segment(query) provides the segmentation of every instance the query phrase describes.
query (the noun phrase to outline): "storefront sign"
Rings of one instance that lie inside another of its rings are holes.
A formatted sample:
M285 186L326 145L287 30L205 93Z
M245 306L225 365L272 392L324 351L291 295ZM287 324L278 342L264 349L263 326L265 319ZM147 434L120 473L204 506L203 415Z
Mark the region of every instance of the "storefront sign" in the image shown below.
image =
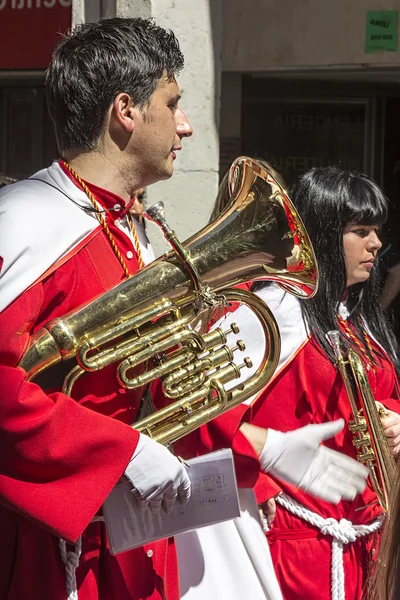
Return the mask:
M0 69L45 69L49 63L52 51L60 37L60 33L64 33L71 25L72 0L0 0Z
M365 52L368 53L378 50L386 50L393 51L397 50L397 29L398 11L367 11L366 36L366 41Z

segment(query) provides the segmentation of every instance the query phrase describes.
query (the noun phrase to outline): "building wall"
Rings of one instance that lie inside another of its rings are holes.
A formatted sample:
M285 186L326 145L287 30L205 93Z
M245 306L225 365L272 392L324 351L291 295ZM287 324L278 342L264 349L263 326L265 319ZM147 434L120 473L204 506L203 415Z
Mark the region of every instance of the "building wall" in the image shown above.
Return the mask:
M324 81L329 79L338 81L336 89L346 90L346 85L354 81L375 82L374 86L378 95L382 87L378 80L386 84L400 81L400 42L398 51L377 51L366 54L365 47L367 12L371 10L400 10L400 0L279 0L249 0L245 3L240 0L224 0L223 5L222 86L221 96L220 163L221 173L225 172L231 160L240 151L242 132L242 73L269 77L269 86L280 87L280 77L295 78L298 85L308 79Z
M394 52L377 51L366 55L365 48L366 14L368 10L400 10L400 0L246 0L225 0L223 4L223 36L222 67L223 71L236 71L249 72L301 68L311 69L332 67L345 68L386 66L391 67L400 66L400 49Z
M181 104L193 124L194 134L190 140L184 140L183 149L175 163L175 174L169 181L156 184L148 189L148 205L163 199L166 205L166 216L181 238L185 239L205 224L211 211L217 191L219 172L224 173L231 162L240 152L241 141L242 73L263 73L292 72L324 75L324 71L368 70L385 69L390 73L400 66L400 51L365 53L366 14L368 10L400 10L400 0L255 0L199 0L190 3L186 0L73 0L75 21L89 20L116 15L149 17L153 16L160 25L173 29L180 41L186 60L186 67L179 80L183 93ZM148 229L157 254L165 250L166 244L153 225Z
M221 28L221 0L197 0L189 4L187 0L152 0L152 14L159 25L173 30L179 40L185 59L185 67L178 80L182 91L181 106L186 113L193 127L193 137L183 140L183 149L179 152L174 167L175 173L170 180L148 187L148 201L151 205L161 199L165 202L167 219L183 241L206 224L216 196L218 185L219 153L219 128ZM167 247L154 226L148 230L152 232L152 242L158 254Z

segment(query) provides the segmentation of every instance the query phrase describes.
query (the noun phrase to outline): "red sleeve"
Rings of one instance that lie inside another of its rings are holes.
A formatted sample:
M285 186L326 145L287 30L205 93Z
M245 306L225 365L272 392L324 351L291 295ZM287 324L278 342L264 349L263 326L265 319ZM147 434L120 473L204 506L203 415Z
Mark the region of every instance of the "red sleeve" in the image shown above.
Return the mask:
M239 487L253 487L257 479L259 471L259 462L253 448L244 435L240 432L239 428L245 417L248 407L242 404L230 410L201 427L199 433L201 445L209 452L223 448L231 448L234 454L235 470Z
M0 497L3 504L40 523L52 532L74 542L84 530L124 471L136 447L138 434L127 425L84 407L62 393L46 395L40 387L25 380L25 372L16 366L28 343L31 329L37 318L42 302L42 286L38 284L23 294L0 315L0 450L2 461L0 476Z
M235 470L239 487L253 487L259 475L259 461L251 445L239 429L249 408L242 404L228 411L192 432L174 443L174 452L185 458L190 458L226 448L231 448L234 454ZM152 387L152 395L157 405L161 405L161 398L166 401L162 394L161 384L159 380Z
M255 484L253 490L255 494L257 503L259 505L268 500L275 497L281 493L282 489L278 483L272 478L267 474L260 471L259 475Z
M235 470L239 487L246 488L255 486L254 490L257 496L258 491L262 492L263 500L268 499L280 493L281 489L269 476L261 472L257 455L245 436L239 430L241 424L246 421L251 423L251 407L243 404L232 409L200 428L200 443L209 451L230 447L234 454ZM239 289L249 290L254 283L251 281L235 286ZM238 303L233 303L225 308L225 313L233 312L239 307ZM265 494L270 494L266 499Z
M242 488L255 488L256 497L260 493L260 503L282 492L280 486L268 475L261 472L258 458L252 446L244 435L240 432L240 427L243 422L251 422L251 407L241 404L209 422L190 434L180 439L174 445L175 454L188 458L225 448L231 448L234 456L235 469L238 486ZM151 392L155 406L163 406L169 402L163 395L161 381L157 380L151 386ZM248 289L251 284L242 284L241 288Z
M386 408L390 410L400 414L400 401L396 399L388 398L390 399L379 400Z
M211 450L227 447L231 447L234 454L235 468L237 478L238 486L242 488L254 488L255 493L258 501L260 496L260 502L264 501L280 493L281 489L277 483L272 480L270 476L260 471L260 465L258 457L250 443L240 430L240 425L244 422L251 422L251 407L243 404L228 411L205 426L201 428L201 437L203 444Z
M381 399L376 396L376 400L380 402L388 409L395 412L400 414L400 408L399 389L399 385L397 381L397 375L393 365L390 360L390 366L392 374L392 380L391 387L393 388L391 391L390 398Z

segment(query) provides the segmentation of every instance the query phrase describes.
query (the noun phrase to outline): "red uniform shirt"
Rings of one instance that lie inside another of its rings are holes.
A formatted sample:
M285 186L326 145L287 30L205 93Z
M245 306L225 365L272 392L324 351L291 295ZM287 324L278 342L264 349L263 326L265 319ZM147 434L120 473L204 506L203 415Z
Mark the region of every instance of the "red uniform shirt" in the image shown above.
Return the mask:
M130 426L138 412L141 394L121 388L115 380L115 366L81 377L74 389L74 400L57 391L47 394L38 385L25 381L25 374L17 365L27 346L30 336L51 319L61 316L94 298L122 280L125 275L102 229L98 228L68 255L52 266L44 276L9 305L0 315L0 439L2 459L0 477L0 529L2 533L0 556L0 598L10 600L29 598L56 600L65 598L65 570L60 555L57 535L73 543L82 533L83 539L82 553L77 571L79 600L116 599L179 599L175 548L172 540L165 540L113 557L109 554L104 524L90 522L115 484L123 473L136 447L138 435ZM119 213L106 212L106 219L130 272L137 271L137 256L131 240L113 224ZM123 201L109 192L103 192L93 187L96 197L106 208Z

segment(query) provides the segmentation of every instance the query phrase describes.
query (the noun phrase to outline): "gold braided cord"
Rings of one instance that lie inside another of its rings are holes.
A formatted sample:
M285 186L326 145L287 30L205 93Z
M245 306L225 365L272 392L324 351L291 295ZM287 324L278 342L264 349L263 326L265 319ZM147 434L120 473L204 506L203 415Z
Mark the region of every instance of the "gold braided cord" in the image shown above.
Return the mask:
M117 258L121 265L126 277L130 277L131 275L112 234L103 215L99 210L93 194L83 180L76 172L66 161L62 161L62 163L80 185L92 204L96 212L97 217L105 232L108 238L112 248ZM137 253L139 269L144 266L142 255L139 242L135 228L130 216L128 216L129 222L134 241L135 249L136 253Z
M139 269L141 269L144 265L142 254L139 241L135 227L132 216L130 212L128 217L131 230L134 241L135 249L137 254Z
M368 366L372 368L372 369L375 374L375 368L363 345L354 334L351 330L347 322L342 317L338 316L338 320L341 325L349 337L353 342L360 350L365 359ZM375 355L374 354L370 339L367 333L360 323L360 325L362 330L371 356Z

